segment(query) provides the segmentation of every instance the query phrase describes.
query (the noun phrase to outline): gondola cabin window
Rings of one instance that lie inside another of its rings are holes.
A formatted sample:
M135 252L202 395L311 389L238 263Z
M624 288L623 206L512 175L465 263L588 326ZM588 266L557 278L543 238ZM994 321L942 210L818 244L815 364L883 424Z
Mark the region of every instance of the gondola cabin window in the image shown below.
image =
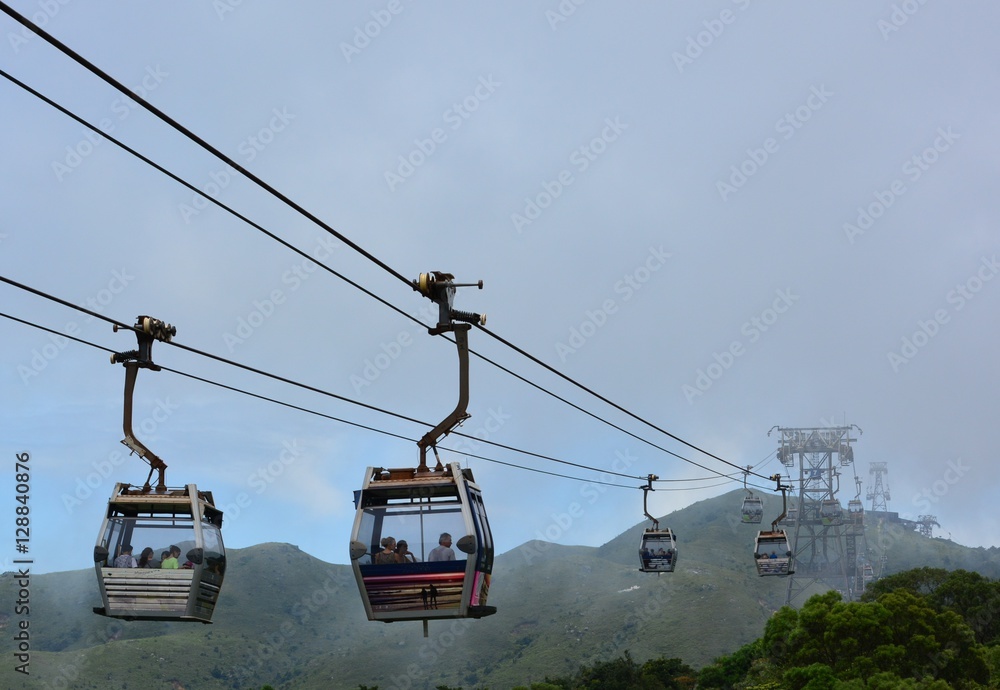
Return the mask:
M358 559L373 612L414 611L456 609L461 608L468 553L477 553L475 541L468 543L466 525L461 502L456 497L436 496L418 496L384 505L364 508L357 540L368 547L367 553ZM405 541L410 555L400 553L397 549L400 541Z
M452 505L389 506L365 509L362 518L359 540L368 547L368 551L359 561L363 564L390 564L394 562L403 562L402 558L393 561L378 556L386 551L383 541L390 538L398 545L400 541L406 541L410 555L405 556L406 562L425 562L447 560L466 560L466 555L457 549L456 542L466 534L461 506L457 501ZM452 544L437 551L433 559L431 553L440 546L441 537L446 534L452 537Z
M176 545L179 550L178 567L199 564L204 561L209 571L222 575L225 569L225 559L220 529L206 519L202 521L201 528L203 547L198 547L194 524L189 516L176 517L142 517L138 518L122 517L109 519L102 545L108 551L102 567L113 567L116 557L122 554L122 546L131 545L136 560L147 547L152 549L152 558L145 567L156 568L162 567L162 555Z

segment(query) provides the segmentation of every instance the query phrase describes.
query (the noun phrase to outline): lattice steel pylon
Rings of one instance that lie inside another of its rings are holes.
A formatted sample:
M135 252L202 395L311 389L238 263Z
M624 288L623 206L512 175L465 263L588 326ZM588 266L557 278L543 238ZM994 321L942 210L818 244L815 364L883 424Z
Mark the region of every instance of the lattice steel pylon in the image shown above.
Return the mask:
M866 497L872 501L871 506L871 511L875 511L888 512L888 503L890 499L890 494L888 485L883 483L882 476L888 473L887 462L872 462L870 465L870 472L874 477L872 488L868 491Z
M836 495L839 488L840 467L850 466L854 459L851 430L861 430L854 425L835 427L807 428L776 428L779 435L778 459L787 467L789 476L794 478L794 468L798 465L798 495L789 499L787 514L782 524L788 532L795 563L795 574L789 576L785 604L790 605L792 601L816 584L839 590L846 600L858 598L856 570L861 567L856 548L856 537L863 534L863 524L846 514Z
M918 515L918 532L923 536L929 538L933 538L933 526L941 527L940 526L935 515Z

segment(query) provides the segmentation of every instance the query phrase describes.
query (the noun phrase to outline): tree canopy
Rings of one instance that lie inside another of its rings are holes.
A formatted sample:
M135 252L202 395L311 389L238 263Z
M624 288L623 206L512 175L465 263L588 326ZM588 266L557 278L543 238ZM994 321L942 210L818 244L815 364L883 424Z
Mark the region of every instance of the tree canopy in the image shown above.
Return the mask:
M700 670L699 688L820 690L977 688L986 686L1000 674L1000 622L996 613L1000 607L1000 584L974 573L923 568L890 576L874 584L859 602L844 602L836 591L813 596L798 610L783 606L766 624L762 638Z

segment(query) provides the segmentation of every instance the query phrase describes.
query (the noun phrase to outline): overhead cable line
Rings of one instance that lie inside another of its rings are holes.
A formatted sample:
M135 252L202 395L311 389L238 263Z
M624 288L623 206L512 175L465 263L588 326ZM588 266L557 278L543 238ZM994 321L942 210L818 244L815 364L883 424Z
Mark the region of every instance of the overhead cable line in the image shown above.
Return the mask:
M527 358L563 379L629 416L680 443L707 456L743 472L744 469L667 431L635 414L588 387L578 382L519 347L483 326L476 324L477 328ZM762 479L771 479L771 478L750 471L750 473Z
M21 88L78 123L111 142L120 148L176 182L224 210L297 254L321 267L335 276L393 310L423 326L419 320L365 287L306 253L233 208L200 190L194 185L98 127L0 68L0 75Z
M114 88L139 104L156 116L213 155L232 167L248 179L292 208L401 281L410 286L410 280L345 236L314 214L251 172L196 134L138 95L134 94L118 81L76 52L39 27L5 3L0 2L0 9L13 19L42 38L63 53Z
M0 2L0 10L25 27L38 35L51 45L121 93L125 94L161 120L243 175L248 179L292 208L413 289L412 281L336 230L324 221L278 190L249 171L196 134L141 97L130 92L125 86L95 65L3 2ZM485 328L480 327L488 334L517 352L595 397L652 428L693 449L742 472L742 468L683 439L642 418L578 382ZM670 452L666 451L672 455L720 476L728 476ZM761 479L771 479L755 473Z
M161 365L159 369L201 382L254 398L316 416L397 439L415 443L415 439L393 432L334 416L305 407L260 394L166 366ZM545 474L559 478L598 484L620 488L637 488L616 483L577 477L503 461L458 449L441 446L442 450L457 453L469 457L522 470ZM78 337L64 334L56 330L0 311L0 317L85 345L113 354L115 350ZM573 463L565 463L584 469L630 479L638 478L633 476ZM717 477L707 477L681 480L659 480L664 482L693 481L706 481ZM668 490L699 490L719 485L697 487L681 487ZM499 447L516 452L527 453L518 449L506 446ZM556 462L567 462L543 456L536 456ZM456 432L457 436L470 437Z
M170 340L167 344L198 355L303 389L426 427L434 426L426 422L337 394L216 355ZM481 439L455 430L454 435L488 444L496 447L548 461L629 479L643 479L643 477L616 472L556 458L485 439ZM0 276L0 281L19 288L41 297L107 322L121 329L134 330L134 327L31 287L24 285L5 276ZM703 481L709 478L699 478L678 481ZM33 324L14 317L8 317L29 325ZM57 332L40 326L36 327L61 335ZM88 341L72 338L89 345Z
M408 319L425 328L426 324L385 299L306 253L218 199L205 194L191 183L104 131L0 68L0 75L75 121L107 139L120 148L190 190L289 249L310 261ZM508 374L571 407L639 441L678 459L721 477L731 476L714 470L648 440L580 406L532 381L478 352L470 348L471 353ZM515 351L520 349L510 345ZM565 375L558 374L570 381ZM589 392L588 388L578 384Z

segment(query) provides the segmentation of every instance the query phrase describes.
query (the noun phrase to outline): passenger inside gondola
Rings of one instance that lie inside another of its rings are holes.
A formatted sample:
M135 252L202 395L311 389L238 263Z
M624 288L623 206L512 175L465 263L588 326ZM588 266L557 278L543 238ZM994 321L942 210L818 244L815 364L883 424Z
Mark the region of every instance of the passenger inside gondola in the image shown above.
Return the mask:
M161 562L161 569L178 569L179 567L178 557L180 556L181 551L179 547L175 545L172 545L169 550L168 557Z
M419 561L413 552L409 550L407 541L403 540L398 540L395 551L396 559L396 563L414 563Z
M133 548L130 544L124 544L121 549L121 554L113 561L113 567L120 568L136 568L138 564L132 554Z
M380 543L382 550L375 555L374 560L375 564L380 564L380 565L397 563L396 550L396 541L392 536L388 536L381 539Z
M138 567L146 569L157 568L159 567L159 563L154 557L154 550L150 547L145 547L141 553L138 563Z
M455 561L455 551L451 548L452 542L452 538L450 534L446 532L440 535L438 542L438 546L432 549L427 560L433 562L438 561Z

